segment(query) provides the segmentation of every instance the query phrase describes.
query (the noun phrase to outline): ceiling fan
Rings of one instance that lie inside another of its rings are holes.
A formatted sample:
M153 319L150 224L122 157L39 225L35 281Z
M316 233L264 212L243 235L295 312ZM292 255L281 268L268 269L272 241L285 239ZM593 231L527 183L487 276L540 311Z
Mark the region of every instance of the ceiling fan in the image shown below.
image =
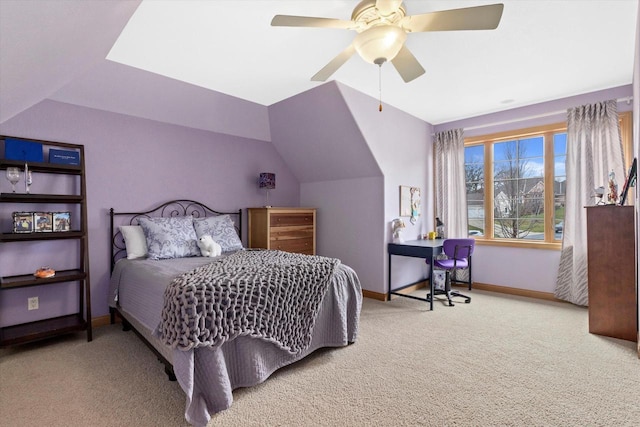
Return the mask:
M325 81L356 52L366 61L380 66L385 62L390 61L406 83L424 74L425 70L404 44L408 33L415 32L466 30L488 30L497 28L501 18L504 4L495 4L440 11L417 15L407 16L402 0L363 0L353 10L351 20L285 15L275 15L271 22L271 26L332 28L354 30L358 33L351 44L334 58L310 79L314 81Z

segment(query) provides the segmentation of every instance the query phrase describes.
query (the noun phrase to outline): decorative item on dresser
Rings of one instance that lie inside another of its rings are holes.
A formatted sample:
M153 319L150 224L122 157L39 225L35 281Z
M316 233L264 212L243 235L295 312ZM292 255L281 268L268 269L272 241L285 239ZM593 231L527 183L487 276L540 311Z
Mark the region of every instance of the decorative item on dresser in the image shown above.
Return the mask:
M4 275L0 279L0 299L17 288L52 286L68 283L77 283L78 300L73 303L63 302L73 308L73 313L51 318L0 327L0 347L19 344L74 332L86 331L88 341L92 340L86 189L84 145L39 140L35 141L25 140L0 135L0 145L5 144L4 157L0 159L0 170L10 171L15 169L22 171L25 181L25 192L16 192L12 178L12 193L0 192L0 214L5 220L5 228L0 235L1 254L28 254L47 258L46 264L50 256L41 254L42 250L29 252L32 247L51 244L55 241L65 240L54 244L63 246L62 252L78 253L77 259L69 259L70 268L54 269L54 265L37 269L29 264L31 259L10 266L11 271L6 263L0 265ZM31 173L48 176L39 182L47 182L47 187L60 182L60 187L75 182L75 190L61 194L31 192ZM71 229L69 212L23 212L23 205L45 206L50 205L64 205L79 214ZM62 149L73 154L78 161L74 164L61 164L43 161L45 152ZM66 292L61 292L60 299L64 301ZM57 225L54 229L54 220Z
M266 198L265 207L271 207L269 204L269 189L276 189L275 177L275 173L260 173L259 178L259 189L265 189L266 193Z
M267 207L265 208L248 208L248 227L248 248L255 248L274 249L311 255L316 255L316 208Z

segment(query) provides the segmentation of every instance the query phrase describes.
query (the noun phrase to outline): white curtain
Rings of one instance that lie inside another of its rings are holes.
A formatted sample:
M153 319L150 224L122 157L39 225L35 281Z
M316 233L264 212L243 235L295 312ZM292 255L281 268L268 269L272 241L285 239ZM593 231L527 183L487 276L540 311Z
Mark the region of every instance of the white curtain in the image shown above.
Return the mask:
M436 197L435 202L436 216L440 218L445 225L445 238L466 238L468 234L464 157L464 146L463 129L448 130L435 134L435 168L436 174L435 179Z
M595 205L594 188L605 186L605 199L609 172L613 170L620 186L620 180L624 180L623 154L618 121L617 104L615 100L568 109L567 136L566 178L566 192L565 215L561 259L556 284L555 297L583 306L588 306L587 249L586 206Z

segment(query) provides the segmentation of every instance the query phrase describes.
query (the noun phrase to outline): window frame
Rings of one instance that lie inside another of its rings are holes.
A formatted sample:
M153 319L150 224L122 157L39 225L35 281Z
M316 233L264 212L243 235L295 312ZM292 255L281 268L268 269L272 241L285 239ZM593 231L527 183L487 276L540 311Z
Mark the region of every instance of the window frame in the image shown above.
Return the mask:
M554 160L554 134L567 132L567 122L557 123L470 137L464 138L464 147L477 146L484 146L484 232L482 236L473 236L479 245L548 249L561 249L562 241L555 239L554 209L554 183L555 179ZM536 240L501 238L494 238L494 203L493 144L499 142L523 139L537 136L544 136L544 239ZM632 153L632 117L631 112L624 112L619 114L620 132L625 160L625 172L633 160ZM631 195L628 200L633 200Z

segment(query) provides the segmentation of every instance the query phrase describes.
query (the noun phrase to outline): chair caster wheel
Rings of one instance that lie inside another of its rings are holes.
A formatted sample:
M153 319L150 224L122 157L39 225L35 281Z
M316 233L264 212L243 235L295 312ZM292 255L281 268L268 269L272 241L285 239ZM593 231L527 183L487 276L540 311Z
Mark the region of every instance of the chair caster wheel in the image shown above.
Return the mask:
M465 303L468 304L470 303L470 300L466 300Z
M456 306L454 304L450 302L449 305L451 307Z

